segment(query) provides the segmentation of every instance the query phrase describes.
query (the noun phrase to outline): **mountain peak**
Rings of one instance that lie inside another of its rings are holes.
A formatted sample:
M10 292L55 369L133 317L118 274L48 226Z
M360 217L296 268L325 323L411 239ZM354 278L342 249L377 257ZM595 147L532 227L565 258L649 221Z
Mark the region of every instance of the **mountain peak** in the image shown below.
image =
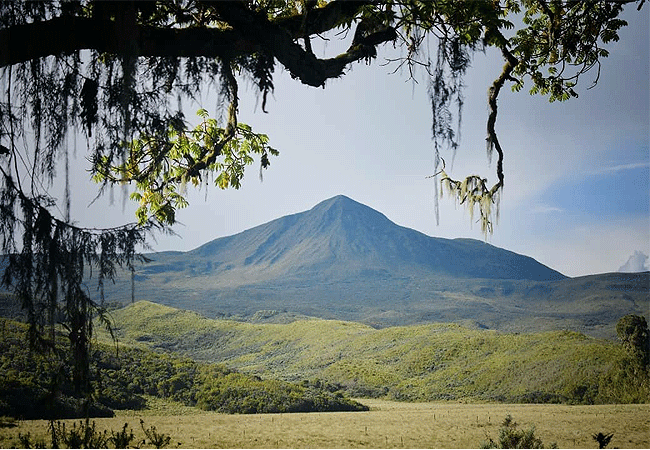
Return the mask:
M361 204L350 198L342 194L338 194L328 199L324 200L317 204L314 208L318 207L322 205L327 205L341 203L353 203L361 205Z
M218 279L222 276L240 284L263 279L267 280L298 276L332 280L358 277L362 273L380 273L398 277L408 277L418 274L429 276L433 274L465 278L548 280L565 278L562 275L530 258L497 248L480 241L465 239L455 240L431 237L417 231L396 225L381 213L344 195L338 195L319 203L307 211L283 217L227 238L218 239L196 249L193 253L211 259L210 267L220 267L214 272Z
M344 223L355 228L359 228L394 225L386 216L379 212L344 195L338 195L319 203L306 213L309 221L316 222L320 222L320 228L326 225L330 225L334 223Z
M344 195L340 194L325 200L319 203L313 207L310 211L318 211L335 210L339 211L350 210L359 208L372 209Z

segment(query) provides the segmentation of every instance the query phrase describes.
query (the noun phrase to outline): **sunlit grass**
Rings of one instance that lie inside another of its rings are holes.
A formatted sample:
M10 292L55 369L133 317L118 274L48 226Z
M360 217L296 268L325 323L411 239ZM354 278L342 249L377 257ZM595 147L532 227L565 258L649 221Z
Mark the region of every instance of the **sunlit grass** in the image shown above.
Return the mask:
M591 406L496 404L466 404L454 402L432 403L400 403L377 400L361 400L371 407L369 412L268 414L256 415L229 415L205 412L184 407L178 412L179 405L159 403L152 411L120 412L115 418L95 419L99 429L120 430L126 421L132 427L137 440L143 437L138 423L142 417L147 427L155 426L159 432L169 434L172 438L170 447L195 448L476 448L490 436L496 439L502 421L508 413L523 429L535 425L535 435L542 439L546 446L556 443L559 448L593 448L597 445L591 436L599 432L614 433L610 448L650 448L650 405L599 405ZM19 421L16 428L0 429L0 446L6 448L16 445L18 433L31 432L35 437L42 436L47 441L47 421Z

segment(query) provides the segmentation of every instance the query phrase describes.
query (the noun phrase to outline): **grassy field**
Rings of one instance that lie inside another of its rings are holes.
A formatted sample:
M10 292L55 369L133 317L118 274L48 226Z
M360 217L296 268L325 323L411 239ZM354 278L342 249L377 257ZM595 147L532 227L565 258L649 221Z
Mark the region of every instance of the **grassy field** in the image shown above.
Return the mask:
M138 441L144 437L138 421L143 418L146 427L155 426L159 432L169 434L172 438L170 447L195 448L477 448L489 436L496 440L500 424L508 413L523 429L535 425L535 433L547 447L554 443L560 448L598 448L591 435L599 432L615 434L608 448L650 448L650 405L551 405L435 403L406 403L364 399L360 401L371 407L369 412L335 413L310 413L243 415L229 415L203 412L197 409L164 403L153 403L151 409L146 411L121 411L118 416L108 419L95 419L98 429L120 430L126 421L132 427ZM0 429L0 447L7 448L18 445L17 434L31 432L32 436L45 438L47 431L47 421L20 421L17 427Z

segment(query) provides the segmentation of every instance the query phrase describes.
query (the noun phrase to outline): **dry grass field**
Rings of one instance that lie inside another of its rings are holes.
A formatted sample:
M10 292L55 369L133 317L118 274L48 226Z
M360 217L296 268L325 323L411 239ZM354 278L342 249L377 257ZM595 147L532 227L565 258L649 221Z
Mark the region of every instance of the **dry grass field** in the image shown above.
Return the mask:
M138 441L144 437L139 422L142 417L146 427L154 425L158 431L172 436L170 447L195 448L476 448L490 436L496 440L500 424L509 413L522 428L535 427L535 433L547 447L555 442L560 448L598 448L591 436L597 432L615 433L608 448L650 448L650 405L607 405L587 406L511 404L415 403L402 403L365 399L361 401L369 406L371 411L344 413L310 413L243 415L229 415L205 412L192 408L159 404L148 411L121 412L116 418L96 419L98 429L120 430L126 421L132 427ZM5 448L18 445L17 434L30 431L33 437L46 437L47 421L21 421L17 427L0 429L0 446Z

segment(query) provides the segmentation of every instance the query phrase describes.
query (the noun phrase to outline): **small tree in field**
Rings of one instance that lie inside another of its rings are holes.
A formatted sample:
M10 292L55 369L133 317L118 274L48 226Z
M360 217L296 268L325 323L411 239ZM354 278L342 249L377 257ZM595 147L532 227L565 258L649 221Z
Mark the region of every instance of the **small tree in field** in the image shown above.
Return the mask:
M599 449L603 449L607 447L613 436L613 433L607 434L601 432L598 433L591 436L599 445Z
M534 435L535 430L534 426L526 430L517 430L517 423L513 420L512 416L508 414L504 420L499 431L498 441L495 442L492 438L488 437L488 441L483 443L481 448L514 449L540 449L544 448L542 440ZM555 443L550 448L556 448Z

